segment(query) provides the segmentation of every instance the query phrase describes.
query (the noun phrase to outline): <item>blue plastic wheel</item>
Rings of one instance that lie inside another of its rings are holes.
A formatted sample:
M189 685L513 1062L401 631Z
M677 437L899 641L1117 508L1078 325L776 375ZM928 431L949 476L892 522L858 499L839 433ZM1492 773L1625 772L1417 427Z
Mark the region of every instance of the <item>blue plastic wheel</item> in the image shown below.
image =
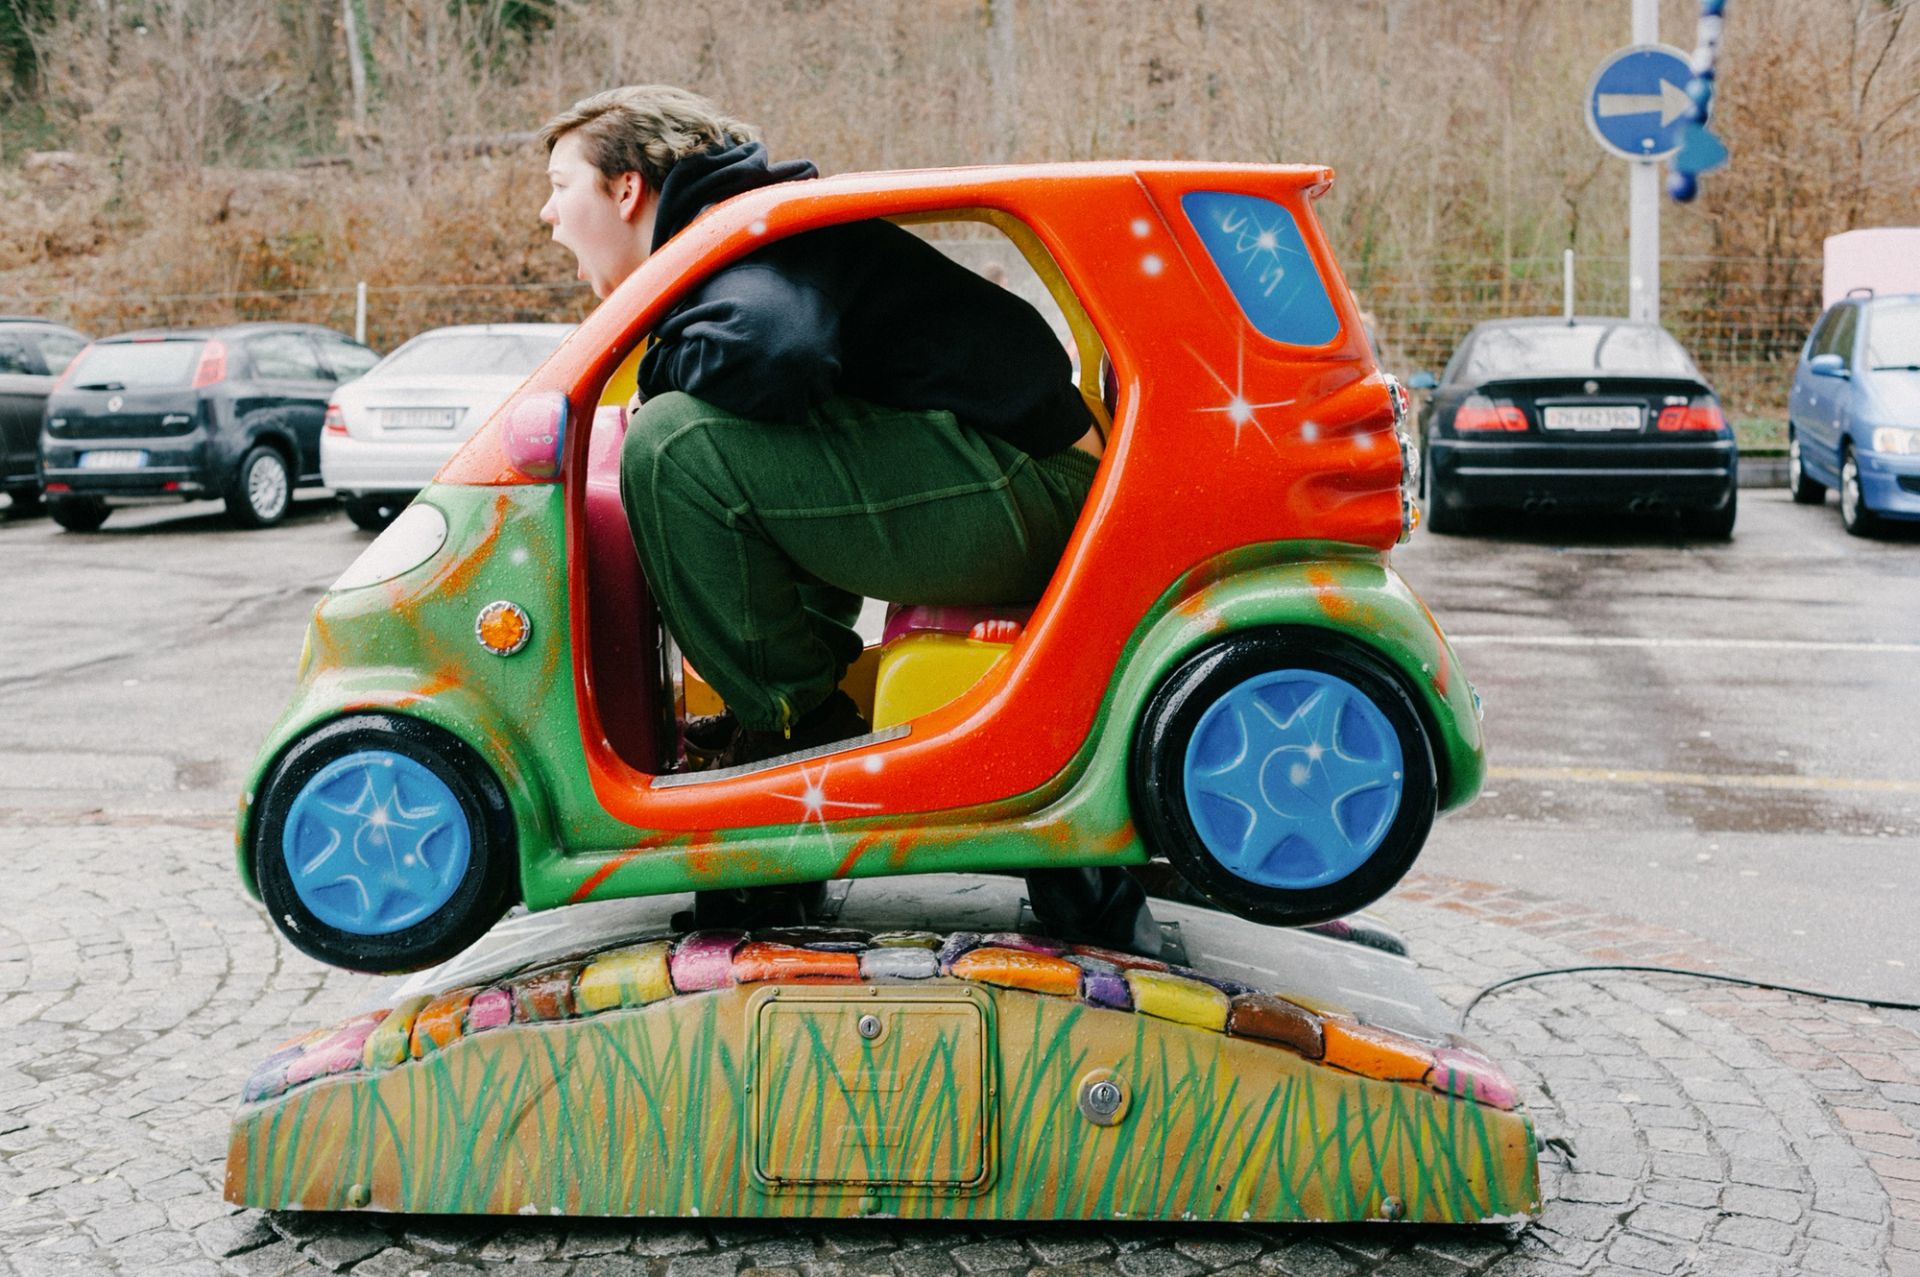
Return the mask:
M1195 831L1219 865L1246 881L1273 889L1306 890L1337 882L1362 867L1383 844L1401 806L1406 779L1401 746L1388 716L1359 687L1336 675L1312 669L1285 669L1258 674L1226 690L1203 712L1188 743L1181 776Z
M450 786L423 763L398 752L377 749L352 752L326 764L303 785L289 807L280 846L294 894L319 921L344 933L366 936L387 935L416 924L447 905L467 873L474 843L467 816Z

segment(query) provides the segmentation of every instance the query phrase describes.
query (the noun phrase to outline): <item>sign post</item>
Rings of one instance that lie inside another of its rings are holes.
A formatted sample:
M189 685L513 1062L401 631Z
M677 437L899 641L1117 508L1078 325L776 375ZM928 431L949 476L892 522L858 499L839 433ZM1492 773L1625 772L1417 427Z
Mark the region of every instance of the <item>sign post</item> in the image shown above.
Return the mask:
M1678 151L1692 105L1685 88L1691 76L1690 63L1682 51L1657 43L1657 0L1634 0L1634 44L1604 59L1590 86L1585 107L1588 126L1603 148L1630 161L1629 269L1629 319L1657 324L1659 317L1659 176L1657 163Z

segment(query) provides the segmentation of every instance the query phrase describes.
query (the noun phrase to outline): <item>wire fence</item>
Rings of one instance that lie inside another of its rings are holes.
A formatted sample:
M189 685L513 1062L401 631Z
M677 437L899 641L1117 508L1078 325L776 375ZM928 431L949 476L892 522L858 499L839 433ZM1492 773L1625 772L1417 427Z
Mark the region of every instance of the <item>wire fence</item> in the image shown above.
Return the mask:
M472 283L367 281L362 299L358 285L267 290L138 293L79 290L40 296L0 294L0 312L35 315L66 322L93 334L252 320L319 322L350 334L360 328L367 343L384 352L428 327L481 322L579 322L595 302L577 282ZM1821 309L1820 259L1673 256L1662 259L1662 322L1692 353L1734 416L1762 420L1784 420L1786 395L1798 349ZM1348 275L1394 372L1438 371L1473 324L1497 317L1562 314L1567 298L1561 257L1500 260L1435 260L1399 268L1363 267ZM1627 313L1628 261L1624 255L1575 259L1572 308L1581 315L1621 315Z
M1734 416L1783 422L1788 389L1799 348L1821 311L1822 263L1818 258L1670 256L1661 261L1661 322L1687 347ZM1349 277L1392 365L1438 372L1474 323L1493 318L1564 314L1568 300L1562 257L1486 261L1423 262L1405 269L1360 270ZM1625 315L1628 311L1628 259L1625 255L1575 257L1571 308L1579 315Z

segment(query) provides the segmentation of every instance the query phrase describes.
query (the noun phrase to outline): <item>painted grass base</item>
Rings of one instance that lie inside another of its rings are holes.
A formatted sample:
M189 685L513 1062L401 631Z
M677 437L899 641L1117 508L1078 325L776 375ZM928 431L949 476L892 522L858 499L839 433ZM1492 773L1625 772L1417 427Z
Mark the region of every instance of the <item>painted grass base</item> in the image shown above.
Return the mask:
M805 985L735 987L569 1022L507 1026L386 1071L332 1077L240 1109L232 1128L226 1198L261 1208L437 1213L974 1219L1090 1219L1481 1222L1537 1215L1540 1205L1534 1134L1526 1116L1418 1087L1368 1079L1261 1043L1043 995L937 978L908 991ZM1080 1101L1091 1081L1110 1075L1124 1102L1112 1125L1090 1119Z

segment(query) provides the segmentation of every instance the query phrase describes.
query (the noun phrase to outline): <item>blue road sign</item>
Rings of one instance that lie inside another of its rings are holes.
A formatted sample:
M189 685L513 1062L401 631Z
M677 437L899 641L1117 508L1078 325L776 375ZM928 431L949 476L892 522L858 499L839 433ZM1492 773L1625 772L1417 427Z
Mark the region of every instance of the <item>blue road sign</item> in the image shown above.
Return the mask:
M1687 55L1669 46L1652 44L1628 47L1611 55L1602 63L1589 88L1586 103L1587 124L1603 147L1617 155L1634 160L1655 160L1668 157L1680 148L1692 105L1686 87L1692 75Z

